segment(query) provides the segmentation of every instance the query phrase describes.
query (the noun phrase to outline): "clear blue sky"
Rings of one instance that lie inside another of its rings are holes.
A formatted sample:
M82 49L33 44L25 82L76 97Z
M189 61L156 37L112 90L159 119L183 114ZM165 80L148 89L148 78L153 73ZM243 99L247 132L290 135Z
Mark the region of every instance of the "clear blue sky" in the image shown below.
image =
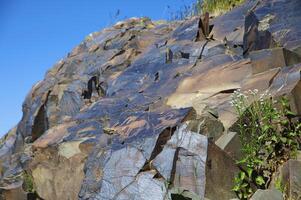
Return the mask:
M178 9L184 5L188 5L194 0L0 0L0 137L4 134L11 128L18 123L22 116L21 107L25 97L33 85L35 83L43 78L46 71L57 61L68 53L72 48L78 44L90 33L101 29L109 25L115 20L111 18L119 8L121 12L120 17L148 16L154 20L168 18L170 12Z

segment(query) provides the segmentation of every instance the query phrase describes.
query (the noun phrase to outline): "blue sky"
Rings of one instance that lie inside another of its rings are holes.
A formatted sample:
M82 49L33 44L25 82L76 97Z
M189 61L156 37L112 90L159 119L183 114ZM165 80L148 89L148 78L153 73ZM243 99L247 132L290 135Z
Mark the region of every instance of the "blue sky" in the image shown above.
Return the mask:
M0 137L4 134L11 128L18 123L22 116L21 108L25 97L33 85L35 83L43 78L46 71L56 62L67 54L72 48L78 44L91 32L98 31L114 22L114 18L110 17L114 15L119 8L120 12L120 17L147 16L155 20L168 18L171 11L178 10L181 6L190 4L194 0L0 0L0 103Z

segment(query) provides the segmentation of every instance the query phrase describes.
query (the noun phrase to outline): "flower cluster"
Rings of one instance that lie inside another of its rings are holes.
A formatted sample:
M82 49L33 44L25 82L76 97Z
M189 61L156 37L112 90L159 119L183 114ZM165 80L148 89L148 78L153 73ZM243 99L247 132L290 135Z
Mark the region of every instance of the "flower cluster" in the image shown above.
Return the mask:
M235 108L238 111L243 111L245 109L247 102L248 96L248 92L241 92L241 90L239 89L235 91L234 92L231 96L231 100L230 102L231 106Z
M252 100L254 101L258 100L262 106L267 98L273 97L272 96L269 92L268 94L268 90L260 94L258 89L250 90L243 92L239 89L235 91L234 92L231 96L231 100L230 102L231 106L232 106L238 109L243 109L243 106L247 106ZM273 103L277 103L277 101L273 101ZM249 102L247 102L247 99L250 99ZM253 98L248 98L251 97Z

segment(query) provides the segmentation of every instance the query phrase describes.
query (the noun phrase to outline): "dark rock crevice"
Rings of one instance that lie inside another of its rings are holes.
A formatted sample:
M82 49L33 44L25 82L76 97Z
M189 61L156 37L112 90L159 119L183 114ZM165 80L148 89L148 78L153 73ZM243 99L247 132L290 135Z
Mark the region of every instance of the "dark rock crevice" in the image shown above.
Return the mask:
M94 92L95 93L96 93L98 97L106 96L105 95L106 93L103 87L102 87L100 82L99 81L99 76L94 76L91 78L90 79L87 84L87 89L83 91L82 95L84 99L91 99Z
M184 196L180 194L171 194L171 200L191 200L193 199Z
M165 145L171 138L173 134L176 129L174 126L174 128L170 128L170 127L166 129L162 132L157 140L157 142L153 151L151 155L150 160L153 160L157 155L161 153Z
M32 125L31 141L33 142L46 132L48 130L49 126L48 118L47 113L47 106L48 98L51 92L52 91L49 91L46 97L46 99L43 105L40 107L38 112L34 120L33 127Z
M165 61L166 59L165 63L167 64L172 63L173 57L173 53L171 49L169 48L166 49L166 52Z
M177 147L175 152L174 155L172 167L170 176L170 180L167 180L171 183L173 183L175 179L177 165L177 161L179 156L178 157L179 153L179 152L181 148L179 147Z

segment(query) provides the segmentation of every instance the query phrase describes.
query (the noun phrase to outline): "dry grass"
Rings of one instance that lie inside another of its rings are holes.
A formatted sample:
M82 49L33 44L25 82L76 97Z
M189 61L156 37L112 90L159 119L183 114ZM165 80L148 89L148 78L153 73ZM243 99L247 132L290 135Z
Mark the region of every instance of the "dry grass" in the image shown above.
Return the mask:
M208 12L213 15L216 16L220 15L243 3L246 0L204 0L203 3L202 7L202 11L203 13Z

